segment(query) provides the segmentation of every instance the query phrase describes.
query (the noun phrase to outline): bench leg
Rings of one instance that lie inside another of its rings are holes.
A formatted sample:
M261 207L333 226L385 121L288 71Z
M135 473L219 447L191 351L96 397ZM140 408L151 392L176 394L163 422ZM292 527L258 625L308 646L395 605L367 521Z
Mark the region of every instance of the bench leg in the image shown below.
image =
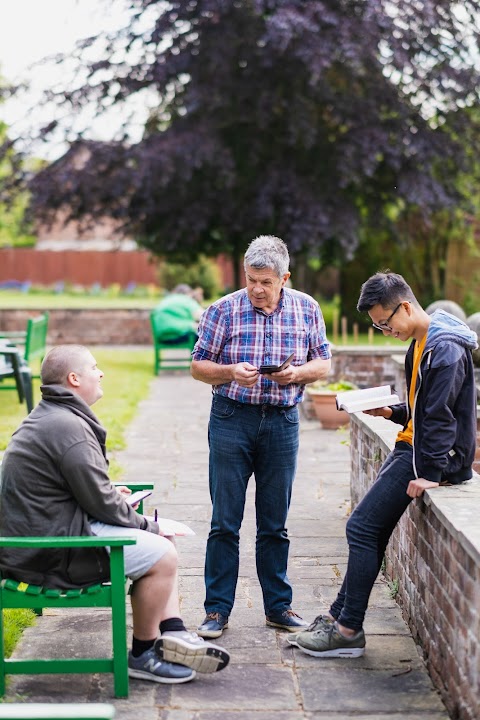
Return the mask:
M4 696L6 687L5 670L5 656L4 633L4 628L3 615L4 611L2 602L0 602L0 699Z
M111 547L111 565L112 619L112 641L114 676L114 693L117 698L128 697L129 689L126 620L126 602L123 547Z

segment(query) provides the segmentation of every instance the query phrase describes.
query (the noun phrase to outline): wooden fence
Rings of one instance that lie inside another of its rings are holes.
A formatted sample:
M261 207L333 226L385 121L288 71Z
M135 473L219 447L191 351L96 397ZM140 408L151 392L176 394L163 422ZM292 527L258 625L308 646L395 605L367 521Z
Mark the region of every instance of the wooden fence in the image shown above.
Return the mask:
M124 287L130 283L141 284L158 284L158 260L146 251L78 251L64 250L60 251L38 250L31 248L0 248L0 284L12 281L26 282L47 286L60 282L89 286L98 283L104 287L117 283ZM221 271L224 287L233 288L233 273L231 263L227 257L221 255L216 259Z

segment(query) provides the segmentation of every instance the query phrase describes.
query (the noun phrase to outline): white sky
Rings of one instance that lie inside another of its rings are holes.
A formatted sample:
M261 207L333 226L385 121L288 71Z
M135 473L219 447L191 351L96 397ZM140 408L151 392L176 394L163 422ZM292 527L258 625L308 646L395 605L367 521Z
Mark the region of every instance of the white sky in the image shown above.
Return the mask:
M60 71L56 68L35 67L35 63L48 55L73 50L76 40L93 35L105 29L112 30L121 25L125 15L125 0L22 0L4 1L0 3L0 76L9 81L25 79L33 83L28 101L11 100L0 106L0 117L12 130L13 135L20 134L31 104L39 94L41 89L47 87ZM93 122L91 135L105 140L111 137L115 119ZM52 145L38 150L39 155L52 159L65 150L65 146ZM117 117L117 125L121 124Z

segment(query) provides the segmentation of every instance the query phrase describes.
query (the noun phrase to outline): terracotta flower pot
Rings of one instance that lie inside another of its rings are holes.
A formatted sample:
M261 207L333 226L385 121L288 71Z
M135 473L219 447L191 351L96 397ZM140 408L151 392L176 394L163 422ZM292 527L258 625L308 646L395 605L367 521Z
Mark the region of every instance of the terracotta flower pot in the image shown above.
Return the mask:
M336 405L336 394L332 392L317 390L309 392L313 403L316 416L324 429L336 429L349 423L349 415L345 410L338 411Z

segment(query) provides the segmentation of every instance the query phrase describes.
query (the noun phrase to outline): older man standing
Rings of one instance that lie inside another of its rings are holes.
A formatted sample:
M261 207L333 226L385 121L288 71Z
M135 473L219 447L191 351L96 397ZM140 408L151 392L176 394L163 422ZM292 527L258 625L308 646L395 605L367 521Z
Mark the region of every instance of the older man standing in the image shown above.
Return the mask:
M327 376L330 369L330 349L325 332L325 325L318 303L308 295L285 287L290 276L288 249L283 241L273 236L260 236L250 243L244 258L247 287L216 301L205 312L199 325L199 338L193 352L191 371L194 378L212 385L213 394L209 428L210 461L209 466L210 491L213 508L205 562L206 616L197 633L206 638L219 637L228 625L228 618L233 606L239 566L239 536L249 478L254 473L256 484L256 559L257 573L262 590L267 625L295 632L307 625L292 609L292 589L287 576L289 541L285 527L297 462L299 417L297 405L302 400L305 384ZM262 366L279 366L291 356L289 364L279 371L265 371Z

